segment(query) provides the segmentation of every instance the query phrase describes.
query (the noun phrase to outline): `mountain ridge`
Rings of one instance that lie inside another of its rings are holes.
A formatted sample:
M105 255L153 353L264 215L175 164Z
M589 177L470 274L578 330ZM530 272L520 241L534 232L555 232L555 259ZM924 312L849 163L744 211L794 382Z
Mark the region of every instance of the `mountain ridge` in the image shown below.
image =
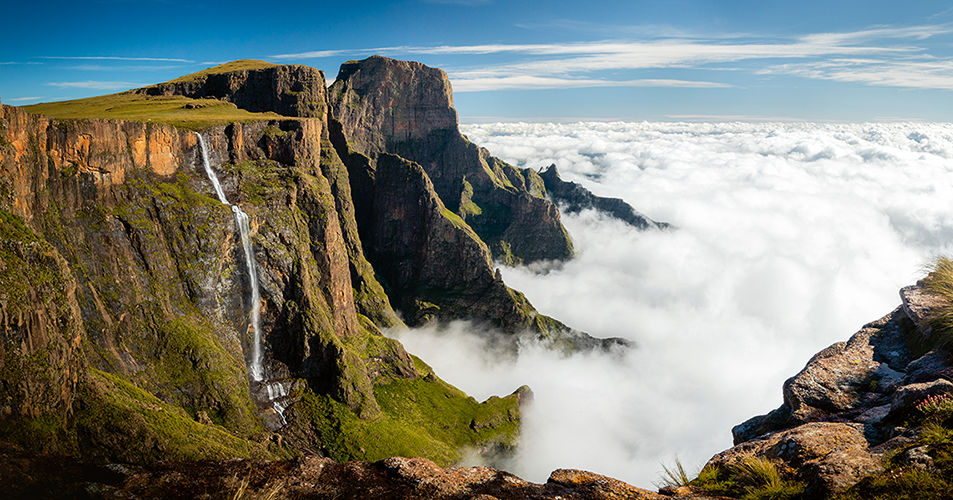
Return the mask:
M57 464L80 471L74 491L155 495L161 483L230 494L240 485L225 476L258 468L254 489L285 480L287 497L306 494L305 481L325 489L313 497L388 491L394 498L710 498L746 495L738 470L751 457L783 465L784 481L801 484L800 497L826 498L849 493L885 471L883 459L892 449L911 470L934 471L945 455L919 441L922 431L904 424L925 396L953 394L951 359L940 349L914 355L906 342L922 334L925 304L921 287L903 290L901 308L814 357L783 389L786 402L779 409L734 427L735 447L712 457L701 479L661 495L591 473L562 469L542 486L484 467L454 469L466 450L476 450L485 462L500 464L517 448L521 405L531 404L529 387L479 403L438 378L432 369L380 330L466 319L504 331L513 348L522 337L538 340L565 352L631 348L621 339L594 339L536 311L521 293L506 286L493 262L517 264L572 258L572 243L551 200L567 190L580 208L598 208L645 230L665 229L620 200L604 199L559 179L555 169L541 173L505 164L459 134L449 81L440 69L376 56L346 63L329 89L320 70L301 66L268 66L244 60L160 84L87 104L65 103L45 108L65 113L61 120L30 113L44 107L0 107L0 437L0 463L8 464L0 484L29 488L57 475L35 475L17 464ZM215 199L200 166L196 128L200 128L229 200L249 213L263 298L252 305L230 208ZM287 389L287 425L280 424L264 384L248 378L248 307L260 307L265 341L267 380ZM118 102L161 105L176 116L152 122L147 108L136 108L126 120L90 118ZM214 482L191 479L181 471L208 466ZM242 461L194 462L239 457Z

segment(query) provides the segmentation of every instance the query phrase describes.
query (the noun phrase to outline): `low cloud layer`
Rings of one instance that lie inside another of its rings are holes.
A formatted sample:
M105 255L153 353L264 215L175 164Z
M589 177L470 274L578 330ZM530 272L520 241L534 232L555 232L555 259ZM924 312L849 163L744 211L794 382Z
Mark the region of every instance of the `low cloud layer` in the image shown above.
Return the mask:
M687 466L700 466L713 454L731 445L730 428L754 415L766 413L781 404L781 383L799 370L816 351L847 338L867 322L883 316L899 305L898 288L914 282L931 256L953 252L953 125L891 124L870 125L589 123L468 125L462 128L469 138L514 165L536 168L555 163L565 179L582 183L598 195L621 197L654 219L674 224L676 231L640 232L591 212L563 217L578 249L578 258L558 268L503 268L504 281L525 293L541 312L599 337L625 337L639 346L624 357L591 354L566 357L526 344L515 361L491 352L466 323L443 330L415 330L400 335L401 342L432 365L442 377L478 398L508 394L524 383L535 389L536 403L525 415L523 448L510 469L540 482L555 468L586 468L649 488L664 463L678 455Z

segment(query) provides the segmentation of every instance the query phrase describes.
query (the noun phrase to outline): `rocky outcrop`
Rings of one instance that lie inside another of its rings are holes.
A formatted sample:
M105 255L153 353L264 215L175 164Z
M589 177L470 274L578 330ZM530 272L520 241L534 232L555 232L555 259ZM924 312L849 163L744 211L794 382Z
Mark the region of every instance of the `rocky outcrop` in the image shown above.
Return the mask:
M449 80L443 71L416 63L374 56L367 59L343 64L335 82L329 90L329 100L333 115L341 124L350 148L374 162L382 153L394 154L419 164L430 178L435 190L447 208L465 221L488 246L494 259L510 263L569 259L572 255L572 244L560 221L558 210L545 198L541 180L534 171L517 169L489 155L487 151L472 144L459 133Z
M168 96L177 95L197 99L219 99L234 103L237 107L253 112L274 112L282 116L324 118L326 110L326 100L325 79L322 71L304 65L274 65L258 61L236 61L206 71L168 82L138 89L131 92L154 96ZM250 64L263 67L255 69L232 69Z
M782 463L794 471L795 478L808 484L807 494L812 498L822 498L850 487L864 477L882 471L884 454L907 447L916 440L917 430L905 426L919 415L915 407L929 396L953 395L953 356L941 349L918 352L929 332L921 329L936 308L935 299L919 285L901 289L903 306L881 319L866 325L846 342L839 342L816 354L799 373L784 383L784 404L767 415L755 417L733 428L735 447L717 455L708 463L710 467L727 468L748 456L760 456ZM928 463L925 458L911 462Z
M554 163L545 170L540 172L539 176L544 182L546 191L550 198L562 207L566 213L577 213L583 210L590 209L599 211L607 215L618 219L640 230L653 229L665 229L669 227L668 223L654 221L640 213L622 199L601 197L595 195L578 183L565 181L561 179Z

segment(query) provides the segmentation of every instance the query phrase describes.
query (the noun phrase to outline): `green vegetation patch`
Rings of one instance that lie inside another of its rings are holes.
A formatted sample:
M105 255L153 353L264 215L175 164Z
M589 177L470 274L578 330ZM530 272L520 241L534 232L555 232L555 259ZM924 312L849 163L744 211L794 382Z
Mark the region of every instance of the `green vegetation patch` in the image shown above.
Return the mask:
M177 401L188 409L193 418L198 411L205 411L213 421L240 435L248 436L264 430L257 417L257 412L249 398L243 359L225 348L211 330L199 318L177 317L157 327L156 363L144 372L136 376L140 383L153 387L168 401Z
M22 107L29 112L63 120L82 119L115 119L140 122L148 122L164 124L187 130L201 130L217 125L222 125L234 122L249 122L281 118L288 119L272 112L262 113L254 113L239 109L234 104L214 99L193 99L181 96L150 96L126 92L75 100L36 104Z
M936 316L927 321L932 330L928 341L929 347L949 350L953 349L953 260L945 256L937 258L928 268L929 274L923 281L927 292L932 294L939 299L940 305L936 311Z
M25 302L29 289L37 292L37 299L43 300L46 306L54 310L67 307L65 301L66 282L71 278L62 272L53 247L29 228L21 217L0 209L0 296L11 314L20 306L24 314L34 306Z
M427 376L415 379L398 379L375 387L374 392L383 414L375 420L361 420L345 405L325 396L306 392L294 408L313 423L323 445L333 459L340 461L359 459L374 461L393 456L423 456L442 466L450 466L460 462L468 448L491 446L500 451L511 450L515 447L519 428L519 411L517 397L513 395L504 398L492 397L484 403L480 403L436 377L428 366L417 358L414 358L417 371Z
M696 478L688 483L700 487L707 492L716 495L724 495L743 500L793 500L803 498L807 484L790 479L794 470L782 470L782 467L768 459L761 457L750 456L731 467L725 468L705 467Z
M83 409L75 414L76 431L81 440L95 441L104 450L109 450L117 458L139 463L161 460L220 459L236 457L251 458L278 458L282 453L278 450L268 450L267 446L237 437L220 426L201 424L195 421L181 408L166 403L120 376L90 369L90 383L82 397Z

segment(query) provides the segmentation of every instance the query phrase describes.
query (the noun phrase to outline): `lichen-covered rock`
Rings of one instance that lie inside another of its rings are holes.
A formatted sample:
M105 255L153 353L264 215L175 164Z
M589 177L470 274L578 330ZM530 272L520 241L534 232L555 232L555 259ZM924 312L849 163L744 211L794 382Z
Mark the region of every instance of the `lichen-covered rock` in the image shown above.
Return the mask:
M933 459L914 446L919 432L916 422L925 416L915 407L931 396L953 394L953 355L939 348L922 354L912 352L929 343L932 332L924 328L927 320L935 314L937 303L920 283L901 290L903 305L884 318L866 325L846 342L839 342L815 355L801 372L784 383L784 405L770 413L750 419L732 429L736 446L715 456L709 465L725 467L745 456L758 456L781 462L792 469L794 477L810 484L808 495L817 498L846 489L864 477L881 471L883 456L903 452L902 459L910 466L929 469Z
M866 412L890 403L889 395L895 390L904 374L896 369L904 368L905 355L895 352L907 350L897 339L905 334L900 322L905 316L900 307L889 315L866 325L846 342L839 342L816 354L799 373L785 382L783 387L784 401L781 407L766 415L752 418L732 429L735 444L740 444L768 432L810 422L825 420L834 416L876 418L876 414ZM882 355L881 344L891 344L895 368L891 367L890 357Z

